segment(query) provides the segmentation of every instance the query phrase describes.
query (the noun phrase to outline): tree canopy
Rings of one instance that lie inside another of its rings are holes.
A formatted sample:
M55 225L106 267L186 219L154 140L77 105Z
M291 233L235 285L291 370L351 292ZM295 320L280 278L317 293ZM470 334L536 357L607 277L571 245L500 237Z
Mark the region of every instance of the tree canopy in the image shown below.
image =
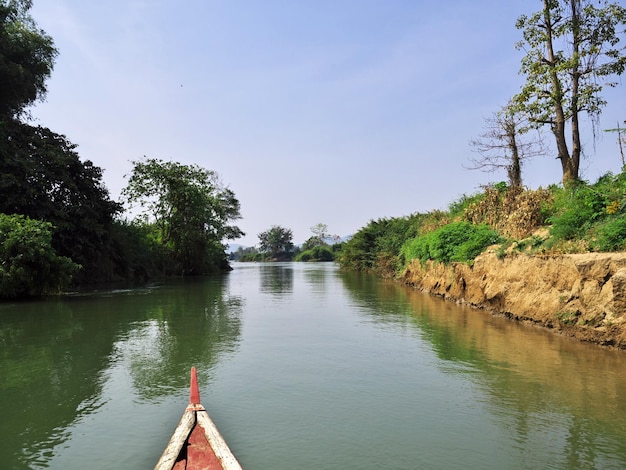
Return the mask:
M517 105L528 114L536 126L548 125L554 135L559 159L561 163L564 183L578 179L582 148L580 133L580 113L587 113L594 123L606 103L600 95L604 85L616 85L608 80L611 76L623 74L626 64L626 60L620 42L618 27L626 22L626 9L616 3L610 3L606 0L543 0L543 9L529 16L523 15L518 19L516 26L523 31L523 39L517 46L527 53L522 61L520 72L527 79L521 91L515 98ZM567 137L568 124L570 133L569 143Z
M27 125L14 120L0 124L0 212L7 214L21 214L34 219L50 222L53 226L52 245L60 255L68 257L83 267L81 275L93 280L98 277L95 272L100 271L102 260L97 254L102 254L107 243L108 231L115 215L121 210L121 206L110 199L108 191L102 182L102 170L89 160L81 162L75 146L65 136L57 134L44 127Z
M175 162L145 157L143 161L132 161L134 166L127 185L123 192L126 202L132 207L139 205L140 211L138 217L143 223L153 225L158 242L168 249L176 263L174 267L180 274L199 274L226 268L228 264L223 241L238 238L243 235L242 231L230 222L240 218L240 205L233 192L220 182L218 174L195 165L185 165Z
M45 82L52 72L54 61L58 53L51 38L43 30L39 29L29 13L32 4L32 0L0 0L0 84L0 120L20 114L24 108L38 100L44 98L47 90Z
M285 256L286 254L291 253L294 247L292 240L293 240L293 234L292 230L280 226L274 225L269 229L259 234L258 233L259 243L259 248L261 252L270 253L273 259L278 259Z

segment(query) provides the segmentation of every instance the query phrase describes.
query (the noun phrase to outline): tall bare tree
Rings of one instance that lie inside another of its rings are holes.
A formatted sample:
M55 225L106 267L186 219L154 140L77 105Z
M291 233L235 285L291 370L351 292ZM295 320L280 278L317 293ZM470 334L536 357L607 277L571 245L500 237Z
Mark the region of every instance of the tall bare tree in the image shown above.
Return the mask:
M612 76L622 74L626 66L626 59L621 48L618 27L626 23L626 9L616 3L610 3L606 0L542 0L543 9L530 16L522 15L515 26L523 31L523 40L516 46L526 52L519 72L527 78L521 91L515 98L518 108L527 112L536 126L548 125L554 135L557 151L557 157L561 163L564 184L579 179L580 160L582 152L580 133L580 113L587 113L595 126L605 102L600 95L604 85L613 86L617 85L607 80ZM567 138L568 128L570 133L569 143Z
M516 112L509 103L489 118L485 118L485 132L476 139L469 142L479 157L469 159L471 163L467 168L490 172L505 170L511 187L522 188L522 165L526 159L545 154L542 136L539 131L532 134L527 118L521 112Z

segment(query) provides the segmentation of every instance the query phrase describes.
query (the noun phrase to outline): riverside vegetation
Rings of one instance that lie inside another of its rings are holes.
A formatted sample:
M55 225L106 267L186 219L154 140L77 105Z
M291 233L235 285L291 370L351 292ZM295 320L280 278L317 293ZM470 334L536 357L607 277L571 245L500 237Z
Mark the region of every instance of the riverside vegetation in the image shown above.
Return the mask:
M510 182L488 186L479 194L462 198L443 211L372 221L345 244L327 245L324 225L319 223L300 253L292 247L290 230L275 226L260 235L261 252L239 253L252 259L338 260L343 268L371 271L389 277L413 276L430 263L474 265L485 248L497 243L496 258L501 260L519 253L542 255L625 250L626 220L624 212L624 172L617 175L608 174L593 184L580 181L579 166L582 149L579 117L585 112L595 123L605 103L600 95L603 85L616 86L610 79L625 72L626 58L619 43L626 20L626 8L610 2L542 0L542 9L531 16L521 15L516 25L524 35L518 47L526 52L519 72L527 78L523 87L491 121L488 130L475 144L482 157L475 162L475 169L506 169ZM0 0L0 171L0 297L23 297L53 293L94 282L141 281L163 275L195 275L229 269L225 242L244 235L233 222L241 217L239 201L212 170L149 157L135 162L121 202L112 201L102 181L103 170L78 156L75 143L47 128L28 124L28 107L46 97L46 84L58 53L51 38L37 26L30 14L31 0ZM527 140L530 133L545 126L552 132L562 170L562 185L536 190L522 189L521 168L528 158L544 151L540 141ZM564 324L594 324L612 320L601 313L590 319L566 300L556 317ZM124 204L140 208L140 216L131 221L123 217ZM602 288L610 284L611 270L597 281ZM563 297L580 295L572 288ZM618 142L624 141L619 127ZM493 296L504 300L504 292ZM458 279L462 286L468 279Z
M579 181L566 187L557 185L531 190L510 187L505 183L490 185L474 195L464 196L449 205L448 209L372 221L344 244L339 260L343 268L371 272L386 278L393 278L434 294L465 302L522 320L527 320L589 341L626 348L623 324L626 308L616 296L624 287L615 275L626 263L626 171L616 174L607 173L594 183ZM586 275L566 274L570 261L578 273L585 271ZM555 259L566 264L554 267ZM544 279L547 284L537 284L536 279ZM543 293L551 301L540 300Z

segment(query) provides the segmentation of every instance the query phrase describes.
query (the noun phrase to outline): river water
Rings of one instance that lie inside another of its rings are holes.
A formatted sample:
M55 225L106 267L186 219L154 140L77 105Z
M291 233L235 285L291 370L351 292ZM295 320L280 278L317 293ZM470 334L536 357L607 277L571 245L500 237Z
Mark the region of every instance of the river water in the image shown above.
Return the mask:
M65 296L49 300L0 304L0 469L149 469L154 466L188 401L189 367L197 366L202 401L244 469L550 469L626 469L626 353L580 343L469 308L458 306L367 275L341 272L330 263L236 263L230 274L126 290L111 290Z

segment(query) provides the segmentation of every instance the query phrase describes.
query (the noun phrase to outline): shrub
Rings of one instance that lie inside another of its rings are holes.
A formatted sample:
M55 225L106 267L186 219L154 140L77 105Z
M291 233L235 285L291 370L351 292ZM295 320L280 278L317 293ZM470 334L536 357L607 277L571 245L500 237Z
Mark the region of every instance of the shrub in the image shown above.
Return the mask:
M497 232L485 225L474 225L467 222L456 222L444 226L432 232L408 241L402 248L402 254L406 263L413 259L418 259L422 262L429 260L435 260L445 263L454 262L467 262L472 260L488 246L502 240Z
M306 250L300 253L295 257L295 261L309 262L310 261L334 261L334 255L330 246L326 245L324 246L316 246L308 250Z
M599 251L620 251L626 249L626 215L622 215L622 216L611 219L597 228L596 234L597 238L593 246Z
M337 258L342 268L360 271L375 271L378 267L378 260L382 257L386 259L396 259L404 243L417 235L418 229L427 216L422 214L414 214L406 217L386 218L371 221L368 225L362 228L349 240L342 245L340 253Z
M9 298L17 297L36 296L60 291L69 286L73 275L78 271L79 266L72 262L70 258L57 256L51 244L52 233L52 224L28 218L22 215L12 215L0 214L0 297Z
M555 204L556 215L551 218L552 225L551 234L555 240L570 240L584 238L591 227L597 222L607 215L606 207L610 204L605 192L599 190L602 186L606 186L606 182L601 179L594 187L582 182L578 183L557 193Z
M540 189L532 191L515 188L507 188L501 184L486 187L482 198L473 202L466 207L463 216L464 220L476 224L486 224L508 237L517 238L523 238L530 235L545 223L546 218L545 214L546 206L551 204L552 194L550 190Z

